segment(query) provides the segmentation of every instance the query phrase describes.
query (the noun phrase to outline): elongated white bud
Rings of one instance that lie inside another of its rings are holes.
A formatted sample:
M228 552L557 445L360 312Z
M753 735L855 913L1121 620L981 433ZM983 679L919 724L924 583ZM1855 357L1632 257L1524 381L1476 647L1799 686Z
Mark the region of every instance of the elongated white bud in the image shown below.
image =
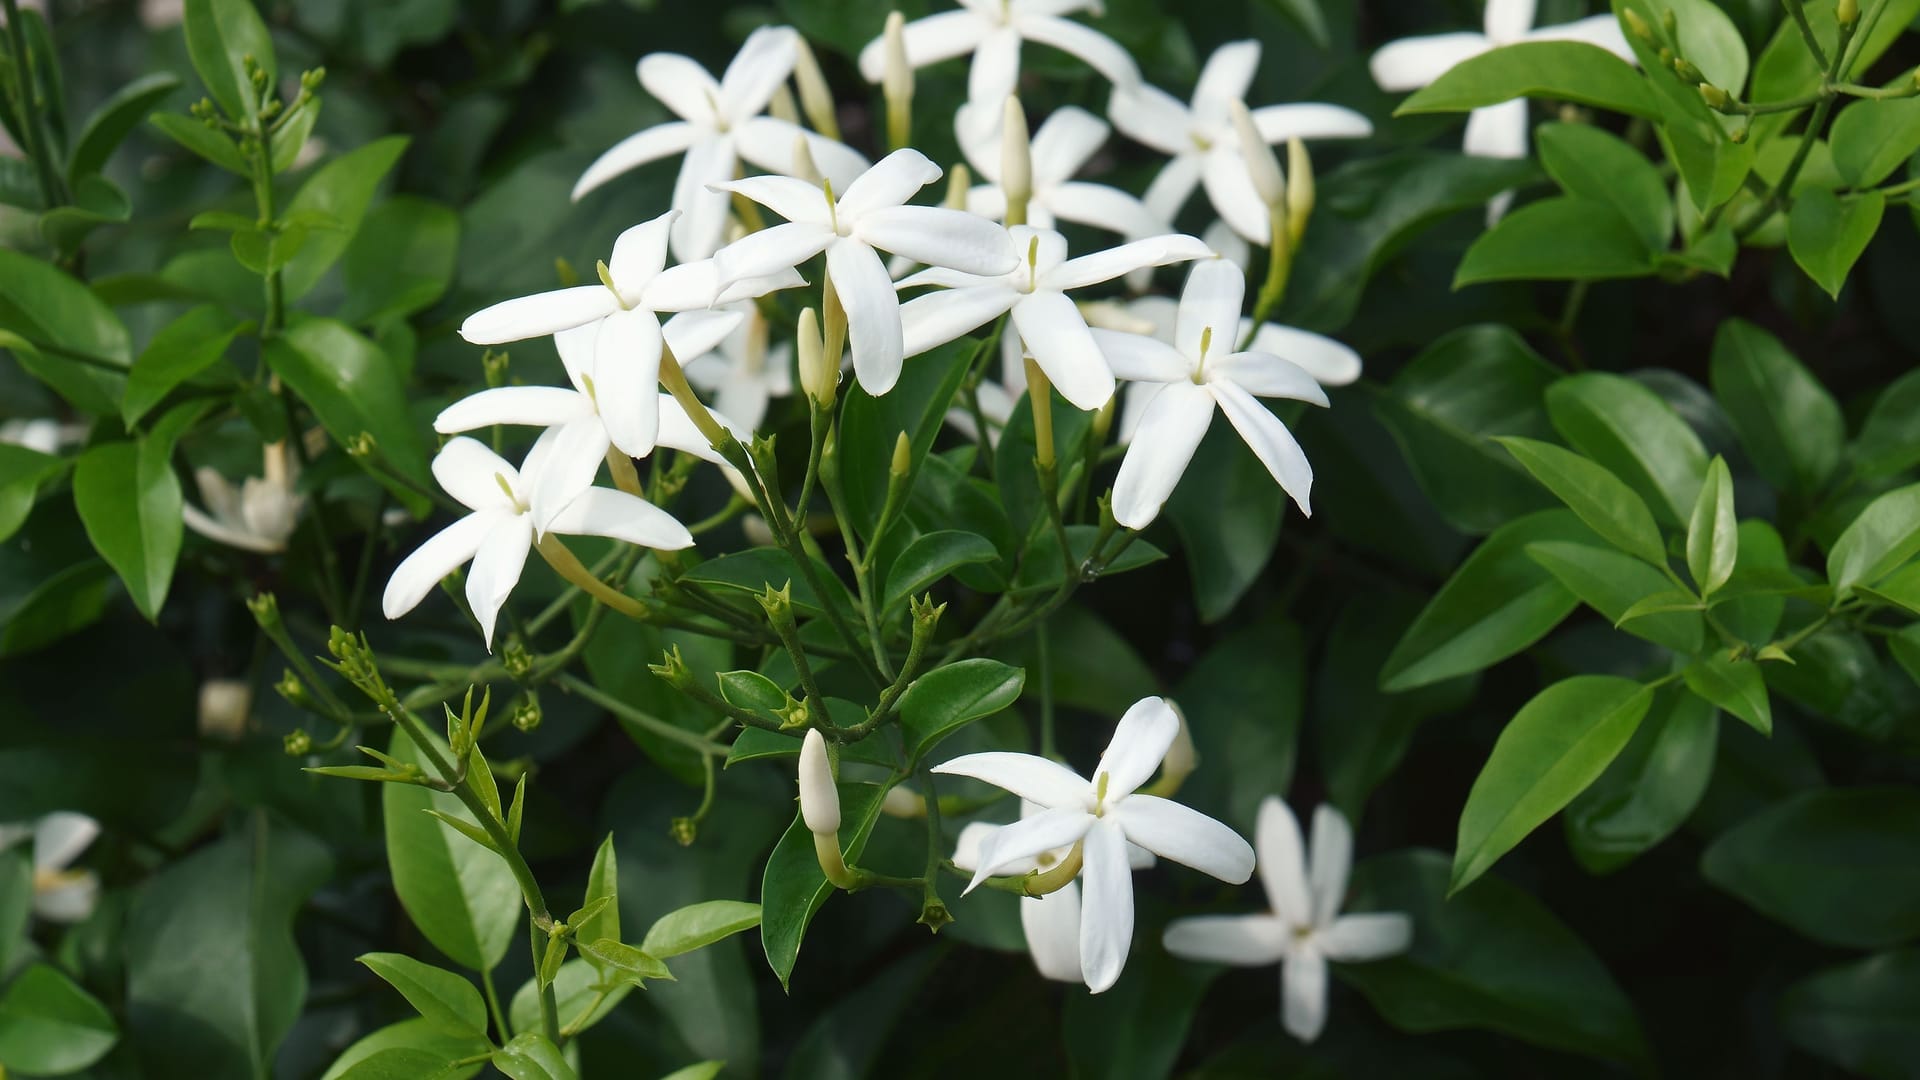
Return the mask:
M813 308L805 308L799 317L796 338L800 376L803 390L821 409L830 408L835 400L838 373L836 364L828 362L817 315Z
M1008 205L1006 222L1008 226L1026 224L1027 207L1032 195L1032 172L1030 136L1024 110L1017 96L1010 95L1005 102L1003 121L1001 156L1001 185Z
M905 16L897 10L889 13L885 25L885 64L882 81L883 94L887 105L890 144L896 149L910 145L912 103L915 91L914 71L908 59L904 35Z
M840 141L836 107L826 80L810 47L803 38L798 38L794 78L798 88L802 110L815 131L830 139Z
M839 800L828 759L825 741L817 729L810 729L803 740L798 767L799 794L802 817L809 830L818 836L831 836L837 834L841 818Z
M1316 192L1314 174L1310 156L1303 142L1297 138L1288 140L1287 218L1290 237L1297 248L1314 208Z
M811 152L811 148L807 136L801 134L795 136L792 155L792 166L788 173L791 177L815 184L821 184L824 176L818 169Z
M1276 155L1259 131L1249 111L1242 102L1235 100L1231 106L1233 123L1254 188L1264 204L1270 208L1285 207L1287 195L1285 179Z

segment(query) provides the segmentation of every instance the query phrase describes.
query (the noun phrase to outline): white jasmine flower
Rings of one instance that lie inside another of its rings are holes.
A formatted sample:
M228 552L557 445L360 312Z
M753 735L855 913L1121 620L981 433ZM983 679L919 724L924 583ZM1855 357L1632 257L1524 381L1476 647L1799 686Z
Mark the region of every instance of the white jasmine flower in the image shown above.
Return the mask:
M1023 40L1049 46L1076 56L1117 86L1135 87L1140 81L1139 69L1125 48L1102 33L1061 16L1082 11L1100 12L1098 0L961 0L961 9L937 13L905 24L904 38L908 63L917 68L971 53L968 101L988 104L995 109L1016 89L1020 71L1020 53ZM886 43L883 35L866 44L859 57L859 68L869 83L880 83L886 69Z
M1280 397L1327 406L1326 393L1306 370L1280 356L1257 350L1237 351L1245 278L1237 267L1217 259L1195 265L1178 306L1172 344L1148 336L1099 330L1093 332L1115 375L1131 381L1162 384L1142 410L1113 488L1113 512L1120 525L1139 530L1152 522L1180 479L1211 422L1217 405L1303 514L1310 514L1311 467L1291 433L1256 397Z
M803 820L810 832L823 836L836 836L841 823L841 809L824 738L817 729L809 728L804 737L798 763L799 801Z
M1073 179L1107 140L1111 130L1107 124L1083 109L1070 106L1052 112L1031 139L1031 193L1027 204L1027 224L1041 228L1054 228L1057 221L1067 221L1117 233L1132 240L1171 231L1169 221L1155 214L1137 197L1112 186ZM956 131L962 136L961 146L974 172L991 183L976 185L967 194L967 210L996 220L1005 220L1007 202L1002 173L1001 128L996 114L968 105L956 114ZM996 124L977 133L965 118L967 115L996 115Z
M1083 886L1078 941L1081 975L1092 992L1106 991L1118 979L1130 950L1134 919L1129 842L1159 856L1237 885L1252 876L1254 852L1244 839L1220 822L1178 803L1136 791L1156 770L1179 732L1181 722L1165 698L1142 698L1122 717L1091 782L1050 759L1021 753L991 752L966 755L935 767L933 772L968 776L992 784L1042 806L1041 811L983 837L970 890L991 875L1007 873L1044 853L1063 847L1081 849Z
M390 620L409 612L450 572L470 561L465 593L490 650L497 615L520 576L538 532L607 537L662 551L692 547L693 537L679 521L641 498L613 489L590 487L578 494L537 531L530 511L538 489L530 489L529 479L543 475L546 457L558 451L563 428L554 427L541 434L518 471L477 440L464 436L449 441L432 462L433 474L444 490L472 511L429 539L397 566L383 595L383 611Z
M790 27L763 27L750 34L718 82L694 59L674 53L653 53L639 60L636 71L642 86L681 119L650 127L615 144L583 172L572 193L575 201L614 177L648 162L685 152L670 204L684 215L672 225L672 251L682 263L707 258L722 244L728 215L728 199L708 186L734 177L740 158L781 175L794 172L796 139L803 141L815 166L837 183L846 183L868 166L865 158L851 148L782 120L762 115L795 67L798 37Z
M63 443L70 441L69 433L59 421L51 418L17 418L0 422L0 442L24 447L45 454L56 454Z
M1405 38L1385 45L1372 56L1369 69L1381 89L1399 93L1425 87L1462 62L1499 47L1531 41L1581 41L1598 46L1632 63L1636 59L1613 14L1596 16L1533 30L1536 0L1487 0L1482 33L1454 32ZM1523 97L1471 111L1466 130L1463 150L1473 156L1510 159L1524 158L1528 152L1528 103ZM1489 204L1489 225L1500 218L1511 201L1511 193L1504 193Z
M70 868L101 831L96 820L76 812L60 811L47 814L32 824L0 826L0 851L26 840L32 843L33 880L33 913L48 922L68 924L84 921L96 907L100 882L92 870Z
M186 502L182 505L183 523L202 536L228 546L261 553L283 552L296 527L306 497L295 491L297 472L288 457L284 441L263 447L263 476L245 478L237 490L220 472L207 467L196 468L194 475L206 511Z
M1231 116L1232 103L1245 100L1260 59L1260 43L1250 40L1224 44L1211 55L1200 75L1189 106L1152 85L1116 89L1109 106L1109 118L1124 135L1173 157L1150 184L1144 203L1159 219L1175 220L1197 184L1203 184L1214 209L1237 233L1254 243L1266 245L1270 229L1268 208L1254 188ZM1369 120L1351 109L1327 104L1291 104L1250 109L1256 127L1269 144L1295 139L1366 137L1373 132Z
M1057 890L1039 897L1020 896L1019 909L1024 936L1037 969L1043 977L1062 982L1083 982L1079 944L1081 917L1080 889L1072 880ZM981 845L1002 826L975 821L961 829L951 861L961 870L974 871L978 868ZM1071 855L1071 844L1039 853L1004 868L1003 873L1017 875L1052 870ZM1129 867L1136 869L1150 868L1155 862L1153 853L1129 842L1127 849ZM1023 799L1020 812L1023 821L1045 811L1044 807Z
M913 356L950 341L1006 313L1025 348L1067 401L1084 411L1099 408L1113 396L1115 380L1080 311L1065 293L1116 278L1136 269L1208 257L1213 253L1196 237L1171 235L1136 241L1069 260L1065 238L1050 229L1018 226L1008 230L1015 248L1025 253L1024 263L1009 273L985 277L937 268L922 271L900 281L899 288L938 284L942 289L913 299L900 308L905 355Z
M200 684L198 699L198 730L202 735L231 741L240 739L245 733L252 706L252 685L245 680L226 678L210 678Z
M787 177L759 176L714 186L756 201L788 220L724 247L715 257L721 285L787 272L824 251L828 277L846 314L855 371L869 394L884 394L896 384L903 355L899 303L879 249L925 264L980 275L1005 275L1019 265L1019 257L1005 229L975 215L956 209L905 205L920 188L940 178L941 169L915 149L896 150L853 181L836 200L831 183L822 187Z
M745 300L730 306L742 319L714 349L682 362L690 384L712 395L716 410L748 431L759 429L766 415L771 398L788 396L793 393L792 342L769 343L770 326L755 304Z
M1283 800L1269 796L1260 807L1256 830L1259 873L1271 907L1271 913L1239 916L1203 916L1176 920L1166 929L1162 943L1170 953L1188 960L1246 966L1282 965L1282 1011L1285 1028L1302 1041L1311 1042L1323 1029L1327 1008L1327 961L1358 962L1384 958L1407 950L1413 932L1409 916L1399 913L1339 914L1347 886L1352 847L1351 826L1335 808L1323 804L1314 815L1310 865L1305 856L1299 824Z

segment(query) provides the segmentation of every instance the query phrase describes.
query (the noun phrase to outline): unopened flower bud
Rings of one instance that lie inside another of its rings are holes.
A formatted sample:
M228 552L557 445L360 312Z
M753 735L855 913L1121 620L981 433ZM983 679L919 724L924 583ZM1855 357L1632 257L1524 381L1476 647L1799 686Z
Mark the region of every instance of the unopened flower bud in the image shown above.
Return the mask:
M311 707L311 698L303 682L291 669L283 669L283 675L274 685L275 691L290 704L300 708Z
M793 141L792 164L788 175L809 183L822 184L823 176L818 169L812 154L809 140L805 134L796 134Z
M776 90L768 105L768 115L787 123L798 124L801 119L798 105L788 85L783 82Z
M889 470L891 478L904 478L911 470L911 444L906 432L902 431L898 434L893 450Z
M884 33L885 62L882 83L888 114L889 143L896 149L908 146L911 140L911 111L915 88L914 73L908 57L904 35L905 17L896 9L887 16Z
M817 729L810 729L803 740L798 766L799 797L802 817L808 829L818 836L831 836L837 834L841 822L840 805L825 741Z
M1630 8L1622 8L1621 14L1629 32L1635 37L1650 44L1654 41L1654 36L1651 28L1639 13Z
M533 666L533 657L520 639L514 637L500 651L501 664L508 674L516 679L524 678L531 673Z
M684 847L691 846L697 838L697 823L690 817L680 816L674 818L670 825L669 834L679 845Z
M1860 12L1857 0L1838 0L1835 10L1836 21L1841 28L1852 27L1859 19Z
M684 660L678 645L674 645L663 653L661 663L649 665L649 671L670 685L683 690L692 684L692 672Z
M1007 205L1006 222L1009 226L1025 224L1028 204L1032 195L1032 170L1030 137L1024 110L1017 96L1009 95L1004 106L1001 152L1001 185Z
M1686 81L1696 84L1704 84L1706 80L1700 69L1685 58L1676 56L1672 62L1672 67L1676 75Z
M1698 88L1702 98L1709 107L1717 111L1725 112L1731 107L1731 98L1726 92L1710 83L1701 83Z
M1284 209L1287 197L1285 179L1272 148L1260 133L1249 111L1241 100L1234 100L1230 107L1233 121L1241 152L1256 192L1268 209Z
M348 440L345 446L346 451L349 456L357 460L364 460L373 457L378 449L377 441L370 431L362 431Z
M837 114L830 90L813 52L804 38L797 38L796 60L793 73L799 92L801 107L812 127L823 136L839 142L841 137L837 122Z
M803 389L811 400L821 409L829 409L834 403L839 372L836 356L830 361L825 355L825 347L816 311L812 308L805 308L799 317L796 338L800 376Z
M948 187L942 205L949 209L966 210L968 201L968 196L972 183L971 173L966 163L955 163L948 173Z
M543 721L543 712L537 700L529 696L517 706L511 719L512 726L523 732L530 732L537 729Z
M1287 194L1287 220L1290 240L1296 248L1303 235L1315 205L1316 189L1311 157L1302 140L1296 138L1288 140Z
M891 817L906 819L923 818L926 813L926 800L924 796L904 786L897 786L888 789L882 801L881 811Z
M1677 14L1670 6L1662 12L1662 24L1666 35L1670 38L1677 34L1678 27Z
M312 740L309 734L303 729L298 728L283 737L283 749L288 756L295 757L303 756L312 751Z

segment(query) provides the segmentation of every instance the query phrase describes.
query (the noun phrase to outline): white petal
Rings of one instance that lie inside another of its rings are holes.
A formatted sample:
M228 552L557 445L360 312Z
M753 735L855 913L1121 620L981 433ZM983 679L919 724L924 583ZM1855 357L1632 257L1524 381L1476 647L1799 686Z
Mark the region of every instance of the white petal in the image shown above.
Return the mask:
M706 129L681 121L673 121L653 126L622 139L595 160L581 175L573 189L571 198L577 200L615 177L640 166L684 151L706 133Z
M1324 1028L1327 1011L1328 974L1325 957L1315 948L1305 947L1294 950L1284 961L1282 971L1283 1025L1289 1033L1304 1042L1312 1042Z
M607 318L596 343L594 371L595 396L605 428L614 445L631 457L644 457L654 449L658 428L657 398L662 336L657 318L653 312L638 308Z
M637 75L643 87L652 95L685 120L712 129L720 119L715 109L720 99L720 87L707 70L696 61L686 56L673 53L656 53L643 57L637 64Z
M1228 109L1232 102L1246 100L1259 64L1261 53L1260 43L1255 40L1243 40L1222 45L1211 54L1198 77L1192 99L1192 106L1199 123L1208 126L1225 125Z
M58 882L50 887L36 889L32 903L34 914L45 921L66 924L82 922L90 916L97 904L100 885L99 877L90 870L61 876Z
M1148 211L1158 220L1171 224L1177 217L1201 180L1205 157L1189 146L1187 150L1171 158L1150 183L1142 201Z
M1154 399L1166 384L1155 382L1133 382L1126 385L1123 392L1122 408L1116 432L1116 443L1122 446L1131 445L1142 419Z
M1252 876L1256 856L1250 844L1235 831L1215 819L1182 804L1147 794L1132 794L1109 814L1122 825L1129 840L1161 857L1208 874L1230 884L1242 884Z
M1029 41L1050 46L1071 54L1082 60L1116 86L1132 87L1141 85L1141 77L1138 67L1127 50L1108 36L1080 23L1050 15L1022 14L1017 17L1018 32Z
M1341 962L1363 962L1395 955L1406 950L1412 940L1412 922L1408 915L1397 913L1365 913L1340 917L1329 927L1315 935L1315 940L1329 959Z
M838 196L837 213L842 224L857 222L865 213L882 208L898 206L907 202L923 187L941 178L942 170L918 150L903 148L889 154L855 180Z
M1250 245L1224 221L1216 218L1202 233L1202 238L1220 257L1240 268L1244 273L1252 266L1252 253ZM1243 322L1250 323L1250 319Z
M954 851L950 858L957 868L970 872L978 866L982 842L1000 828L999 824L984 822L969 822L961 831L956 840Z
M466 583L466 595L489 651L499 611L519 580L533 541L532 523L525 514L501 518L499 524L490 531L475 553Z
M1487 37L1496 43L1505 44L1517 41L1532 27L1535 18L1536 0L1487 0L1484 11L1483 25Z
M1092 334L1114 375L1120 379L1160 383L1189 380L1192 364L1170 345L1148 336L1094 328Z
M510 511L468 514L430 538L401 562L392 575L383 594L383 612L388 619L395 619L411 610L446 576L473 558L484 539L498 526L511 519Z
M1323 927L1331 925L1344 901L1352 854L1353 840L1351 825L1340 811L1330 804L1321 804L1313 816L1308 878L1312 896L1314 925Z
M939 207L901 206L878 209L863 215L853 232L865 244L923 263L980 275L1005 275L1017 268L1021 257L1005 228L966 211Z
M1354 382L1362 371L1362 360L1358 353L1344 344L1326 336L1268 322L1261 326L1252 339L1250 351L1275 355L1304 370L1322 386L1343 386ZM1234 379L1256 396L1270 396L1260 381L1235 371Z
M1025 296L1012 307L1012 321L1026 347L1059 392L1073 406L1086 412L1102 407L1113 397L1115 379L1076 306L1063 293L1042 291Z
M594 353L599 331L598 322L556 333L553 337L554 345L570 382L575 390L583 396L588 394L587 385L592 373Z
M815 168L835 185L836 190L842 189L870 167L869 161L858 151L842 143L804 129L790 122L769 117L756 117L733 128L736 148L741 157L767 169L790 176L795 168L793 153L796 136L805 137Z
M745 321L744 313L737 311L684 311L667 320L662 329L665 342L677 358L691 359L711 352L717 347Z
M762 26L750 34L724 72L720 84L720 101L729 120L734 124L757 115L765 109L779 87L790 75L795 64L798 35L790 26Z
M619 299L604 286L596 284L549 291L501 302L470 315L459 328L462 338L472 344L493 345L546 336L593 322L619 309Z
M475 511L517 509L512 499L501 487L499 478L504 478L510 487L518 487L520 473L478 440L463 436L451 440L438 452L431 465L436 480L446 492L462 504Z
M749 278L758 278L791 270L820 253L836 238L834 232L826 226L812 223L786 223L757 231L720 249L714 256L720 281L725 284Z
M1408 38L1389 43L1373 54L1370 61L1370 72L1382 90L1395 93L1418 89L1430 84L1458 64L1489 50L1493 45L1483 34L1469 32L1456 32Z
M770 392L768 381L750 374L742 373L726 378L718 389L714 403L716 408L737 420L749 429L758 429L765 418L769 406Z
M1101 819L1089 831L1083 843L1083 892L1080 943L1082 975L1090 991L1098 993L1110 988L1121 974L1130 951L1134 920L1131 870L1127 859L1125 835L1115 822Z
M270 554L285 550L285 541L255 534L242 523L214 518L189 502L182 505L181 510L183 524L196 533L214 542L239 549Z
M1313 473L1306 456L1284 424L1253 397L1233 382L1223 379L1209 382L1208 387L1228 419L1274 478L1294 501L1304 516L1311 516L1310 495Z
M1280 143L1289 139L1364 138L1373 134L1372 124L1364 115L1346 107L1313 103L1303 103L1262 107L1251 111L1257 130L1270 143Z
M600 536L621 540L654 550L679 550L693 546L694 540L687 528L666 511L636 496L609 488L589 487L567 504L548 525L550 531L563 534Z
M1206 369L1209 382L1229 381L1249 393L1264 397L1275 397L1305 401L1325 407L1329 404L1324 388L1304 369L1276 355L1251 350L1234 353L1209 361Z
M990 784L1046 807L1087 807L1091 805L1093 788L1087 781L1065 766L1042 757L1020 753L995 751L960 756L933 768L934 773L965 776Z
M1163 935L1163 947L1170 953L1184 960L1249 967L1266 966L1280 961L1285 954L1292 929L1271 915L1216 915L1181 918L1169 924Z
M763 175L718 183L717 187L743 196L769 209L790 221L825 223L829 220L830 208L824 189L819 185L787 176Z
M1524 98L1517 98L1506 102L1473 110L1469 115L1464 141L1464 150L1468 155L1501 159L1517 159L1526 157L1528 150L1528 101Z
M1258 868L1270 907L1279 918L1293 926L1312 926L1312 909L1304 842L1298 822L1289 806L1279 796L1267 796L1260 804L1256 824Z
M910 21L903 28L908 63L916 68L970 53L995 25L973 11L956 10L943 12ZM878 36L863 48L858 59L861 74L870 83L880 83L885 67L885 40Z
M928 266L895 282L896 291L927 286L936 286L947 289L958 289L989 285L1004 285L1007 275L986 275L970 274L940 266Z
M1072 178L1106 142L1112 132L1109 125L1086 110L1067 105L1052 112L1032 136L1030 146L1032 175L1035 189L1051 187Z
M1638 62L1617 20L1613 15L1597 15L1567 23L1541 28L1525 35L1526 41L1578 41L1596 45L1629 62Z
M654 218L628 228L616 239L608 265L608 270L616 286L629 303L638 302L643 287L665 266L669 233L677 218L679 211L670 210Z
M601 418L595 414L549 430L536 443L538 454L530 452L524 465L527 486L531 489L530 508L536 528L543 531L549 528L552 518L576 496L591 485L609 451L610 437Z
M1211 204L1220 217L1238 234L1253 244L1264 246L1268 243L1271 228L1270 211L1253 184L1248 166L1237 147L1217 144L1204 158L1202 178Z
M1072 806L1049 809L1001 827L982 841L978 864L965 892L970 892L989 877L1004 873L1009 867L1027 862L1044 853L1074 844L1086 835L1097 819L1083 807Z
M1186 105L1165 91L1147 83L1134 88L1116 87L1109 101L1107 116L1117 130L1131 138L1164 154L1175 156L1194 150L1190 135L1194 120Z
M1121 526L1141 530L1152 522L1179 481L1212 420L1214 398L1205 389L1185 380L1164 383L1142 415L1114 482L1112 498L1113 515Z
M862 387L871 395L882 395L892 389L898 378L903 358L903 332L898 299L885 267L873 248L856 239L837 240L828 250L827 265L838 298L847 315L849 340L856 374Z
M564 423L592 413L592 404L577 391L569 388L538 386L506 386L482 390L454 403L439 413L434 422L434 430L445 435L498 424L527 425L545 427Z
M1122 190L1102 184L1070 180L1050 188L1029 207L1029 220L1037 222L1041 219L1037 211L1068 221L1119 234L1124 237L1138 239L1172 231L1168 221L1153 212L1142 199Z
M55 811L44 816L36 823L34 834L33 864L36 870L51 871L64 870L74 862L97 837L101 830L98 822L85 814L69 811Z
M1245 290L1245 276L1238 268L1222 260L1209 260L1196 263L1190 272L1178 307L1173 344L1183 354L1192 358L1221 358L1237 349L1236 333L1240 323ZM1208 341L1207 348L1202 348L1203 338Z
M1062 290L1073 290L1120 277L1138 268L1161 266L1214 256L1212 250L1197 238L1187 235L1172 234L1137 240L1098 252L1068 260L1043 278L1047 287Z
M1012 26L1002 26L988 32L974 51L969 71L968 88L968 102L977 104L980 127L971 133L971 139L985 136L990 114L998 109L994 103L1001 103L1016 90L1020 71L1021 33Z
M683 264L711 257L724 241L730 207L728 195L711 190L711 186L732 177L738 165L731 136L722 135L696 143L687 151L675 184L671 205L682 213L672 222L671 245L675 258Z
M903 356L911 357L953 340L1006 313L1022 295L1006 285L991 284L941 290L917 297L901 305L900 315L903 326Z
M682 406L669 394L661 391L656 398L660 423L657 446L681 451L732 470L724 458L708 441L695 425ZM751 431L727 416L710 410L715 419L738 439L744 443L751 440Z
M1179 718L1165 697L1145 697L1133 704L1119 720L1095 772L1096 788L1102 775L1106 776L1105 798L1110 805L1127 797L1154 774L1179 731Z
M1079 982L1082 978L1079 944L1082 905L1078 885L1070 881L1058 890L1040 897L1022 897L1019 906L1022 929L1037 970L1046 979L1064 982Z

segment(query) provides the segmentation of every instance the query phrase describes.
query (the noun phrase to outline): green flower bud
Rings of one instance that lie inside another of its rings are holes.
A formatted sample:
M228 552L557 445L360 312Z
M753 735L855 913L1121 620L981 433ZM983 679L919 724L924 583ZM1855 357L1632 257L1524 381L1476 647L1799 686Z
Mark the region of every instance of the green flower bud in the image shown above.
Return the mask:
M1835 9L1836 22L1844 28L1853 26L1859 20L1860 10L1857 0L1838 0Z
M312 740L309 734L303 729L296 729L283 737L283 747L286 754L291 757L303 756L312 751Z
M278 630L282 624L275 594L268 592L262 592L250 597L245 603L262 630L272 633Z
M511 722L516 729L525 732L535 731L541 724L543 719L543 712L537 700L530 697L521 702L515 709Z

